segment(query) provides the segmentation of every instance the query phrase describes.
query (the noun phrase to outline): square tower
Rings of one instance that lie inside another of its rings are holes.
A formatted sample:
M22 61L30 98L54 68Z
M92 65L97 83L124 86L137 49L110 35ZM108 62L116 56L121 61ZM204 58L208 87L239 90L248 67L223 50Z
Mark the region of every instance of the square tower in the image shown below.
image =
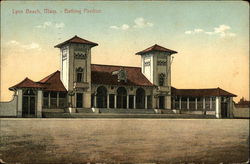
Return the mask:
M69 93L69 103L70 107L75 108L91 108L91 48L98 45L98 44L81 38L75 35L74 37L66 41L55 46L56 48L60 48L60 52L61 74L60 73L61 80Z
M135 54L137 55L141 55L141 70L143 74L147 77L150 82L156 86L157 86L157 88L154 93L155 101L155 108L164 109L170 109L171 107L171 59L171 55L177 53L177 52L155 44L155 45L152 46L144 50L137 53Z

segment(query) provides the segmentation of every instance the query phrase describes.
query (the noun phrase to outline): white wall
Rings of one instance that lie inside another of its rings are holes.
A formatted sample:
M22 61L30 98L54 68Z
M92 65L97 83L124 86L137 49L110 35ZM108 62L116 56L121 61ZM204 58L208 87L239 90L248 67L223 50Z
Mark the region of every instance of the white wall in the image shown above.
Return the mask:
M16 117L17 115L17 96L15 95L11 101L7 102L0 102L0 117Z

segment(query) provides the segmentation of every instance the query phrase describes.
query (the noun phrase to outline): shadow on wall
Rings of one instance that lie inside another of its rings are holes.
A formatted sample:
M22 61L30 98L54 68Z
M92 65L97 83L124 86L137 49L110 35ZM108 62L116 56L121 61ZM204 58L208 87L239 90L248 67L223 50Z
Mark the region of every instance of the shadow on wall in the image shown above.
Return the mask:
M8 102L0 102L0 117L17 117L17 97L18 96L14 95L12 100Z

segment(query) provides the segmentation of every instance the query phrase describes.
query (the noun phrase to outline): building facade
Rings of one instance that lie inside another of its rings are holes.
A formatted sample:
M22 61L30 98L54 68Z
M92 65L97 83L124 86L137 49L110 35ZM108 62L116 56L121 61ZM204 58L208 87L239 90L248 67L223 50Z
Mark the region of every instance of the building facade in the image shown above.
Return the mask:
M209 89L177 89L171 86L171 70L172 56L178 52L163 47L156 44L142 51L135 53L141 56L141 67L134 67L106 65L91 64L91 49L99 45L98 44L81 38L76 36L66 41L55 46L55 48L59 48L60 52L60 71L57 71L37 82L31 80L26 78L18 84L8 88L15 92L13 101L16 101L16 117L41 117L46 113L56 112L67 113L146 113L154 114L175 113L209 114L215 115L218 118L232 116L232 97L237 96L219 88ZM1 109L2 114L6 109Z

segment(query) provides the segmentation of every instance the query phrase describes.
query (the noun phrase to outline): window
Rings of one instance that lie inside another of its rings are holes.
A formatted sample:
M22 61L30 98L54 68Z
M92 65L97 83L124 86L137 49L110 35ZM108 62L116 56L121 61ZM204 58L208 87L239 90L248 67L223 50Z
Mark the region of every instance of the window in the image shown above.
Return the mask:
M165 74L161 73L160 75L159 73L159 86L163 86L164 84L164 82Z
M53 108L57 108L57 92L50 92L50 107Z
M49 92L44 92L43 95L43 106L44 108L48 108L48 98Z
M67 93L65 92L60 92L59 95L59 108L63 108L67 107Z
M84 79L83 74L83 68L80 67L76 69L76 82L83 82L83 77Z

